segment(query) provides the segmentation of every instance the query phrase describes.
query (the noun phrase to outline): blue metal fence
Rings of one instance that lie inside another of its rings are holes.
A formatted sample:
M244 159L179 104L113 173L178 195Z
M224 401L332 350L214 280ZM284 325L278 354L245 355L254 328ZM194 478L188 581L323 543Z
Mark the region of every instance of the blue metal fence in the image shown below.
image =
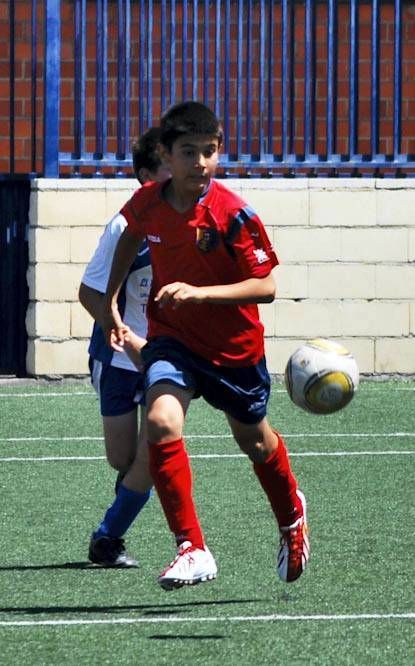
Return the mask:
M162 111L170 104L183 99L198 98L211 106L224 123L225 141L221 164L225 174L236 172L249 175L258 172L273 175L305 173L357 173L365 170L374 173L380 169L409 174L415 166L415 156L402 151L402 0L360 2L354 0L148 0L44 0L44 176L56 177L64 173L102 175L110 166L118 176L131 166L130 144L135 137L157 121ZM382 61L381 10L386 4L393 9L392 95L388 106L392 130L387 138L380 130L382 96L380 82ZM72 136L64 136L62 105L62 6L73 13L73 87ZM348 96L345 114L346 135L339 133L339 47L340 9L347 18ZM361 107L362 83L360 48L360 11L363 5L370 8L370 76L365 83L370 112L363 112ZM324 44L319 43L316 32L317 18L325 29ZM32 9L33 22L32 40L37 40L36 10ZM361 120L368 120L368 137L362 135ZM33 8L39 3L30 0Z

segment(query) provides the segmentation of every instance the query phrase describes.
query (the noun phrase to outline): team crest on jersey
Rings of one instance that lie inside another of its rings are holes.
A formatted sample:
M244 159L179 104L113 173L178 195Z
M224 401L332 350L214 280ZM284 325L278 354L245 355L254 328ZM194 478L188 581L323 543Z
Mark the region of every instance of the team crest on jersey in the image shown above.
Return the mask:
M210 227L196 227L196 244L199 249L203 252L207 252L213 249L218 245L219 241L219 234L217 229Z

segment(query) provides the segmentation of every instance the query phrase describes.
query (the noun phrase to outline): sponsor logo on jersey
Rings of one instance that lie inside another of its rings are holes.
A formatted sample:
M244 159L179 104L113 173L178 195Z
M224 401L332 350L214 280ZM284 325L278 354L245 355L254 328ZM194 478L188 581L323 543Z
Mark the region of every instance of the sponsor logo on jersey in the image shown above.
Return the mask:
M269 260L269 258L266 252L262 249L254 249L253 252L259 264L261 264Z
M147 237L148 240L154 243L161 243L161 238L157 235L148 234Z
M213 249L218 245L219 241L219 234L216 228L204 228L198 227L196 230L196 244L199 250L203 252L207 252Z

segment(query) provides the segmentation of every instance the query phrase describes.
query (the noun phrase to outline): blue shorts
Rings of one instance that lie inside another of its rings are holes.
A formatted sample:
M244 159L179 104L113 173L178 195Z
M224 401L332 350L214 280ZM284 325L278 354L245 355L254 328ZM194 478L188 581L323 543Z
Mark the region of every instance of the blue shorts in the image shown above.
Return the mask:
M137 408L137 404L144 404L144 377L141 373L125 369L114 367L108 364L105 364L90 357L89 364L91 375L91 381L100 399L100 410L102 416L118 416L128 413Z
M232 367L218 366L193 353L189 349L173 338L161 336L149 341L142 350L142 357L145 368L146 390L155 384L161 382L172 383L183 388L195 390L194 398L203 397L209 404L245 424L254 424L260 422L265 416L270 393L270 379L264 357L256 365L244 367Z

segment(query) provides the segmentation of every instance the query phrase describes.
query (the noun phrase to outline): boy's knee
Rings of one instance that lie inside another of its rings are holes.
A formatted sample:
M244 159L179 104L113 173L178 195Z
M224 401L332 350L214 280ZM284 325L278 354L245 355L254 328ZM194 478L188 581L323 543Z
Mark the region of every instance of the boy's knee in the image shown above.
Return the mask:
M269 452L262 442L257 442L247 446L243 447L240 445L241 450L247 455L252 462L257 463L264 463L269 456Z
M110 466L115 470L119 472L126 473L129 469L133 463L134 457L128 455L124 455L120 452L115 451L107 452L107 459Z
M174 419L169 418L169 415L158 411L148 412L147 419L147 428L148 440L151 442L156 442L173 440L181 436L178 432L177 426Z
M250 459L253 463L264 463L275 449L276 447L276 441L274 440L270 441L269 439L260 441L253 439L245 439L237 438L237 442L240 448Z

